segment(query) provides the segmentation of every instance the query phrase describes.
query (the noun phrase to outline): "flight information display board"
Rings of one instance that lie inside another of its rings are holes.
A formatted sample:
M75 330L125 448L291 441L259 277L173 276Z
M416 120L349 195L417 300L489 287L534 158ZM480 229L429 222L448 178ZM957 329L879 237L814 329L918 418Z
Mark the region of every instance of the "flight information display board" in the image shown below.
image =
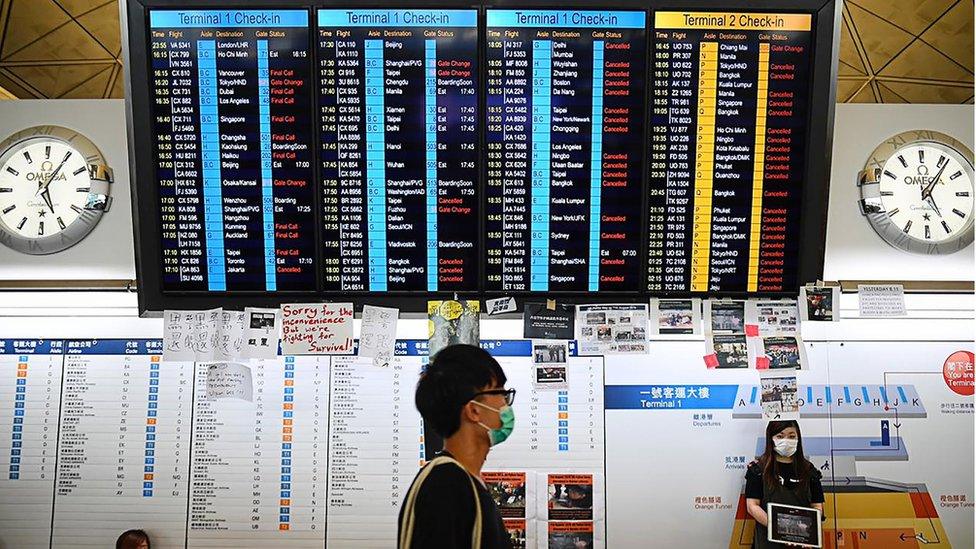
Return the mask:
M312 94L307 10L156 10L149 12L150 83L156 181L161 219L162 287L171 291L254 291L315 290L315 189L312 166L313 138L309 116Z
M394 292L461 291L478 290L478 52L477 10L378 10L324 9L318 11L318 42L321 192L323 203L324 290L329 291Z
M650 82L652 111L649 144L648 265L647 290L651 292L785 292L797 288L807 130L812 16L807 14L655 12Z
M486 285L488 291L549 292L638 291L642 275L641 255L646 13L642 11L490 10L486 10L487 76Z

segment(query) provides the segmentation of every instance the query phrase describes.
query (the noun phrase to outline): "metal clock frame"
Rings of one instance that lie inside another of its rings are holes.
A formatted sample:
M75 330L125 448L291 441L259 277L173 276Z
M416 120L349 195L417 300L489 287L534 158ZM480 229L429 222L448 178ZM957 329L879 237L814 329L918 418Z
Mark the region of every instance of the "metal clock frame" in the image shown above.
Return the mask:
M114 179L112 170L108 165L103 154L91 140L79 132L65 127L52 125L40 125L27 128L16 132L0 143L0 166L2 166L29 141L45 139L59 141L81 153L86 159L90 184L90 189L85 207L76 219L62 231L38 238L25 237L9 227L0 218L0 244L20 252L33 255L45 255L60 252L73 246L85 238L96 226L105 212L110 209L112 199L110 189Z
M967 225L954 237L941 242L935 243L913 237L907 234L891 220L885 209L880 193L880 179L885 165L890 158L906 147L922 144L926 144L962 158L963 168L969 177L970 181L974 182L973 153L965 144L946 134L932 130L910 130L898 134L887 139L873 150L866 162L864 169L859 172L856 181L859 191L858 207L861 214L866 217L872 228L887 244L898 250L916 254L935 255L945 255L955 253L968 247L974 241L974 224L971 207Z

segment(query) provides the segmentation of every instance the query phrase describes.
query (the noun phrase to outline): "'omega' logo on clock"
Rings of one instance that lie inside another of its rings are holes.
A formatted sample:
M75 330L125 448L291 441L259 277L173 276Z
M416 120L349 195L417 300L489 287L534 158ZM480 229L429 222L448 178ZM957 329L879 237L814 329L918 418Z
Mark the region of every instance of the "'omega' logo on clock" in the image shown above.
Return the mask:
M964 145L948 135L933 131L921 130L901 133L887 140L875 149L858 178L860 193L859 209L877 233L892 246L908 252L927 254L949 254L963 249L973 242L974 192L973 153Z
M47 254L59 252L77 243L91 232L111 203L110 190L112 172L101 153L89 139L74 130L56 126L37 126L15 133L0 144L0 244L27 254Z

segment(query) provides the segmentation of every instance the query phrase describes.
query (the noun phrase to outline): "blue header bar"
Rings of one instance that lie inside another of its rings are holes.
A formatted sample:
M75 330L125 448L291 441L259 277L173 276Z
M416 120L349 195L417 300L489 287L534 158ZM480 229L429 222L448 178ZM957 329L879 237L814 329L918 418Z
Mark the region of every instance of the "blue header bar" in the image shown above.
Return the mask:
M712 409L732 409L739 385L656 385L652 386L638 385L607 385L604 391L604 405L606 410L637 410L662 411Z
M162 339L91 339L89 340L70 340L65 343L66 353L72 355L146 355L163 354Z
M63 353L64 345L63 340L28 339L5 339L0 341L0 355L8 355L12 354L19 355L59 355Z
M598 11L576 10L496 10L488 9L487 14L487 27L525 27L533 28L542 27L569 28L615 28L642 29L646 28L646 13L642 11Z
M319 27L469 27L473 28L477 27L477 10L410 10L406 9L394 10L370 9L357 10L349 9L323 9L318 11L317 18Z
M151 10L150 15L150 28L265 28L288 27L309 27L308 10Z

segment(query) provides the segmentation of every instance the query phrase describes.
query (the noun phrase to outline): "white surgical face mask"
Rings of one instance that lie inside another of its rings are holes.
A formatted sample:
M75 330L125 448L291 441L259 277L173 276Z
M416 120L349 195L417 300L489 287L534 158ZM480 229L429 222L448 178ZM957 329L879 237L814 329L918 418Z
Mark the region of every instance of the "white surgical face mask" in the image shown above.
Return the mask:
M797 439L791 439L783 438L781 439L774 439L774 446L776 453L783 457L789 457L793 456L797 449L798 441Z

